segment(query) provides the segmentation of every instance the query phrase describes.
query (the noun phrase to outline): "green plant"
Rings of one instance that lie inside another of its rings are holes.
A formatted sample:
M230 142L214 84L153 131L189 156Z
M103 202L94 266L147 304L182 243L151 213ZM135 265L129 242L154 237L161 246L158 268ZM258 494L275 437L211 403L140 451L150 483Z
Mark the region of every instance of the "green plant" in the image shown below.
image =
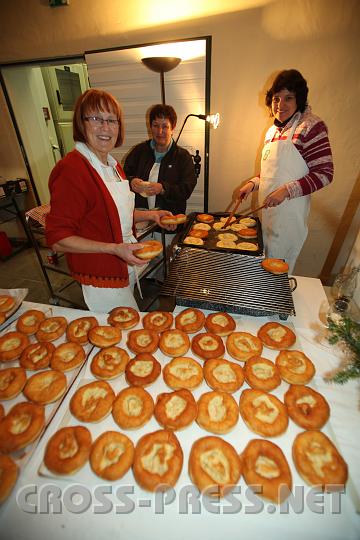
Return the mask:
M343 317L338 315L333 315L328 319L329 325L329 331L330 335L328 339L330 344L339 344L343 346L348 355L345 365L340 367L334 375L328 376L326 380L341 384L345 383L351 379L360 377L360 324L347 317Z

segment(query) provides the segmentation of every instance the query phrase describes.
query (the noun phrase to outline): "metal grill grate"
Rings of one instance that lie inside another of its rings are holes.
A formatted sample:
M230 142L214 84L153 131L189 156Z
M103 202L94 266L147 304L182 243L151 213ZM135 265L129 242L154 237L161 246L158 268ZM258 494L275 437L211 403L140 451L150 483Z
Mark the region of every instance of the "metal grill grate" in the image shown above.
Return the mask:
M260 263L262 258L238 254L199 250L195 248L188 247L179 250L172 262L169 274L160 292L163 296L174 296L178 305L202 308L217 311L223 311L255 316L267 316L278 315L280 319L286 319L290 315L295 315L295 311L289 281L287 274L279 275L270 274L263 269Z

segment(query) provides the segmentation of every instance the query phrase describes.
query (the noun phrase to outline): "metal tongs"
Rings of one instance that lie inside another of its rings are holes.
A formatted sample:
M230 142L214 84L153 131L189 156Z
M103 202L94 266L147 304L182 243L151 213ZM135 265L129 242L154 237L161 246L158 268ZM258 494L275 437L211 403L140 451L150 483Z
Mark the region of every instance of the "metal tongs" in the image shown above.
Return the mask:
M236 211L243 199L243 197L239 197L241 198L235 200L235 204L235 205L228 218L223 228L225 229L230 223ZM233 224L237 223L239 220L244 218L259 211L266 206L264 205L261 206L256 208L242 215L234 221L231 223ZM234 201L231 201L230 205L227 207L226 212L228 212L234 202Z

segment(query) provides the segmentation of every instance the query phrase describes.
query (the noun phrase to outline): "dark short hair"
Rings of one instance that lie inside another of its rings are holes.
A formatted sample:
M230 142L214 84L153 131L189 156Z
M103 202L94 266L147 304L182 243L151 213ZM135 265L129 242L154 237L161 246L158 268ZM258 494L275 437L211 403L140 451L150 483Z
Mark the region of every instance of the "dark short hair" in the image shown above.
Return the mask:
M115 148L121 146L124 140L124 127L122 111L118 102L113 96L104 90L96 89L89 89L79 96L75 106L73 118L73 140L86 143L86 132L84 122L84 117L91 113L99 111L113 112L119 121L119 130L117 139L115 144Z
M307 105L308 87L306 81L299 71L292 69L284 70L279 73L275 79L271 87L266 94L265 105L271 109L273 95L278 92L286 88L288 90L295 93L297 106L297 110L304 112Z
M152 123L156 118L160 118L169 119L170 123L173 130L176 126L177 120L177 115L173 107L169 105L161 104L155 104L150 110L149 117L150 123L150 127Z

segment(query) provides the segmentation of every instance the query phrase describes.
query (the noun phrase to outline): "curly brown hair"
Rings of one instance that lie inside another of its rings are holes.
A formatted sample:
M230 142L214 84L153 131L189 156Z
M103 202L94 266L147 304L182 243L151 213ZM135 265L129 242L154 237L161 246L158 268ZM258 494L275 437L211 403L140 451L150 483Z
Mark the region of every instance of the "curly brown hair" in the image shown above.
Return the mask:
M299 71L292 69L284 70L279 73L275 79L270 89L267 91L265 101L266 106L271 110L272 100L274 94L284 89L295 93L297 106L297 110L304 112L307 105L308 87L306 81Z

